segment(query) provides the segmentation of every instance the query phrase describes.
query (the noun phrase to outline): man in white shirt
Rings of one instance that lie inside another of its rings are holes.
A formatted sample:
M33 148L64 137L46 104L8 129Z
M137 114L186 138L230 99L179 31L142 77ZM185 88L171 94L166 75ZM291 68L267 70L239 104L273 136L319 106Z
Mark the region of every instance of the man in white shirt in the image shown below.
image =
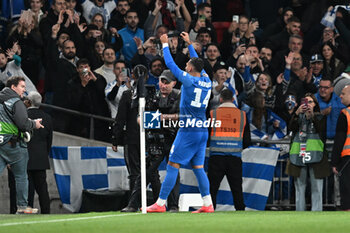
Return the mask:
M109 47L106 47L103 52L102 54L102 58L104 62L104 64L99 68L95 70L95 72L103 76L108 84L114 81L115 80L114 65L116 58L115 52L113 48Z
M107 83L105 90L106 99L111 113L111 117L114 118L116 117L118 110L118 105L124 91L128 90L131 86L130 81L130 77L127 77L126 72L124 72L126 68L126 64L123 60L119 60L115 62L113 71L114 71L115 78L113 82Z

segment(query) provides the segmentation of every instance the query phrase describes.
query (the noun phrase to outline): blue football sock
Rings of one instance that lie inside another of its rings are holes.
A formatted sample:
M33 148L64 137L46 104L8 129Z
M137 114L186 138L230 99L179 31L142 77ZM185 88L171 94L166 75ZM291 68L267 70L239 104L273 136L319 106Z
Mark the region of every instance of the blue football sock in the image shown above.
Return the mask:
M207 176L204 170L204 168L200 168L198 169L193 169L193 171L197 179L199 185L199 189L202 196L202 197L206 196L210 194L209 187L209 181Z
M176 168L168 164L167 167L167 173L165 178L162 184L159 196L160 199L166 200L174 186L176 182L178 174L179 169Z

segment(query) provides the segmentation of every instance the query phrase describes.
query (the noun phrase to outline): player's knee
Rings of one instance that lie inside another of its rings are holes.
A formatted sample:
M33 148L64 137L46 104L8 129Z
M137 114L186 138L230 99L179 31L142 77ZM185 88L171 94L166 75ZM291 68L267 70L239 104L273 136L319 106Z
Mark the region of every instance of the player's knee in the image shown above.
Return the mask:
M203 168L203 165L193 165L192 168L195 169L199 169Z
M180 164L169 161L168 164L169 165L175 168L179 169L180 168Z

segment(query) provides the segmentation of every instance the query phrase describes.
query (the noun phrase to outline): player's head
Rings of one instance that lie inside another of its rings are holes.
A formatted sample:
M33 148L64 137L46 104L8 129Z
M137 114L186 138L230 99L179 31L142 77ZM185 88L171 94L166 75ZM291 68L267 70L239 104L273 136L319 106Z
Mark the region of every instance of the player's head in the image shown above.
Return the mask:
M199 73L203 70L204 66L204 61L200 58L195 57L193 58L192 58L187 62L185 70L189 73L193 73L194 72Z

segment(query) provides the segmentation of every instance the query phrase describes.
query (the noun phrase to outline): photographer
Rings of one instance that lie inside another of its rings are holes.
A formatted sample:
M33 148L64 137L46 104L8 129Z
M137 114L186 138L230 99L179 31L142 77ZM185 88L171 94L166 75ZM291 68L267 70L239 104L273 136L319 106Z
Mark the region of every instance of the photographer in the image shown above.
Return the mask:
M160 189L160 184L158 170L159 164L163 161L165 156L169 154L172 143L176 135L176 128L161 128L163 129L150 130L146 131L146 147L147 155L146 164L147 168L146 172L147 178L147 182L152 184L153 198L155 201L158 197ZM159 110L161 113L161 121L174 120L178 118L180 95L180 91L172 88L176 85L175 78L169 70L165 70L160 76L159 81L160 92L156 93L154 85L146 85L146 111L152 111ZM137 151L134 151L136 145L130 146L130 142L128 139L128 158L130 177L130 185L132 192L128 206L121 211L124 212L133 212L137 211L140 205L141 188L139 152L139 144L138 144ZM169 206L172 211L177 211L177 201L178 197L175 197L171 200L169 200ZM134 109L131 102L130 103L132 113L132 122L137 121L134 116L138 116L133 112L138 110ZM117 125L119 124L118 119L122 114L119 107L117 118ZM129 91L126 91L123 95L120 105L122 104L123 99ZM135 142L140 143L138 138L134 137ZM135 172L131 169L137 169L137 175L135 178ZM128 122L127 125L127 135L129 135L128 128ZM136 162L137 159L137 165L130 163L132 162ZM178 194L178 189L176 189L174 193ZM133 152L138 154L134 156ZM126 111L122 113L128 114Z
M0 117L1 121L0 128L0 174L8 164L10 166L15 178L16 185L17 207L17 214L26 214L37 213L38 210L28 206L28 183L27 170L28 154L26 142L30 139L28 131L35 129L45 128L41 123L42 119L38 119L32 120L28 118L27 111L22 100L26 87L25 79L23 77L13 76L7 81L6 86L0 93Z

